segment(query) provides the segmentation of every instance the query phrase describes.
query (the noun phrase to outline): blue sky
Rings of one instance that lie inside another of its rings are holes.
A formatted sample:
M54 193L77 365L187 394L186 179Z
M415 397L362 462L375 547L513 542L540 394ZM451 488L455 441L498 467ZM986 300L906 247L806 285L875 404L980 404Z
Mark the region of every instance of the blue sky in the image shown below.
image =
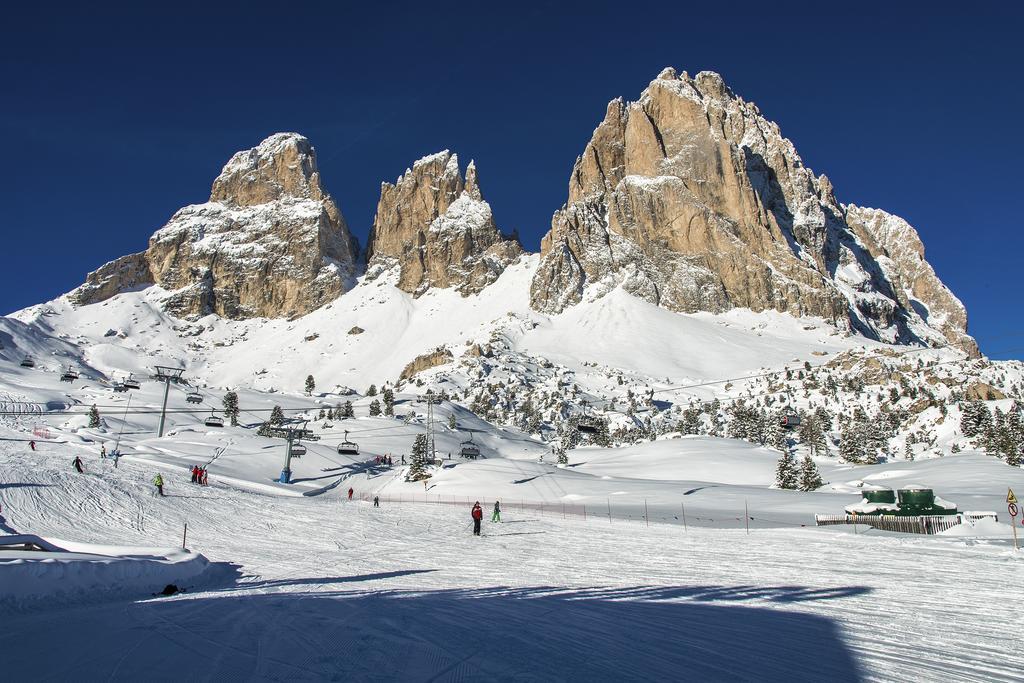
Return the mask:
M957 5L957 11L864 1L829 10L828 3L729 3L721 9L682 3L549 3L495 6L433 3L403 4L285 3L194 3L76 6L47 3L42 10L8 8L0 35L0 126L5 148L0 170L0 231L7 254L0 276L0 310L6 312L53 297L78 285L88 271L119 255L144 249L149 236L183 205L205 201L213 179L230 155L277 131L299 131L318 149L322 178L364 245L383 179L392 181L418 157L446 148L478 163L482 190L504 232L517 228L526 247L536 250L554 212L565 200L569 171L613 97L634 98L663 67L719 71L736 92L753 102L791 138L808 166L831 177L840 201L883 208L906 218L920 231L931 264L969 309L970 331L994 358L1024 358L1024 322L1018 271L1023 244L1018 169L1024 146L1017 129L1023 104L1019 42L1024 13L1011 3Z

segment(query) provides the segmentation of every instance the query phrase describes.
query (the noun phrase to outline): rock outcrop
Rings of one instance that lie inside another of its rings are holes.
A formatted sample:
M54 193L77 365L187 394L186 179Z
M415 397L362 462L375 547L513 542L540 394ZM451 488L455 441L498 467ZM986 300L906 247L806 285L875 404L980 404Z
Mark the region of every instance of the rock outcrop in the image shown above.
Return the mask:
M453 288L465 295L478 292L497 279L506 266L523 252L516 238L504 238L494 223L490 206L481 196L475 164L470 162L463 180L456 155L446 150L419 160L394 183L382 183L381 194L367 248L368 271L372 273L396 264L400 271L398 285L402 290L419 295L431 287Z
M279 133L268 138L254 148L234 155L213 184L209 203L184 207L151 237L147 251L120 258L89 274L85 284L70 294L73 302L87 305L139 286L156 284L169 291L165 306L179 316L214 313L228 318L287 317L305 314L336 298L353 284L358 249L336 204L321 185L314 150L307 139L295 133Z
M404 367L400 375L399 379L404 381L412 379L417 374L425 370L445 364L453 360L453 355L450 350L445 347L440 347L432 352L418 356Z
M542 261L531 288L532 306L549 313L620 286L635 295L673 310L719 312L736 307L819 316L842 328L892 342L954 343L975 355L978 349L966 334L966 316L960 303L935 277L921 250L899 248L889 240L884 223L851 206L850 213L836 200L830 181L805 167L790 141L752 105L737 97L714 72L702 72L694 78L666 68L633 103L614 99L571 173L567 203L553 217L551 230L542 241ZM884 265L875 260L877 255L889 256Z

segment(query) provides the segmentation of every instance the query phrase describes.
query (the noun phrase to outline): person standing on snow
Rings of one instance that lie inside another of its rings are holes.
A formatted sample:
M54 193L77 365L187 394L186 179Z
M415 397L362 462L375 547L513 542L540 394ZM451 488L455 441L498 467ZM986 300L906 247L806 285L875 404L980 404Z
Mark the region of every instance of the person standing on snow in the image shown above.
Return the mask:
M34 440L29 441L29 445L32 451L36 451L36 444Z
M198 483L199 473L199 468L197 465L193 465L191 472L191 483L195 484Z
M164 482L162 476L159 472L153 480L153 483L156 487L158 492L161 497L165 496L163 489Z
M375 495L373 501L373 506L379 508L379 496Z
M492 514L491 522L499 522L499 524L501 520L500 515L500 501L495 501Z
M473 533L478 536L481 535L481 524L483 513L479 501L476 501L471 512L474 528Z
M206 468L201 469L201 483L204 487L208 485L208 472Z
M353 488L350 487L348 490L348 500L351 501L353 497L354 492Z
M79 456L76 455L72 463L78 473L84 473L83 465L82 461Z
M107 458L107 454L106 450L105 445L101 445L101 449L100 454L101 459L105 459Z

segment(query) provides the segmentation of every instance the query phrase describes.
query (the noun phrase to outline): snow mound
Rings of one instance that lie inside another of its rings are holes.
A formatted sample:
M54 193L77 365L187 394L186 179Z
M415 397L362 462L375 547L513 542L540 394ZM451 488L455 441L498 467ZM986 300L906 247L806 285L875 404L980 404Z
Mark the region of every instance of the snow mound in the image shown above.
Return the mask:
M201 554L182 549L97 545L42 538L32 535L0 536L0 606L10 606L42 600L48 603L90 602L115 596L145 598L157 593L169 584L188 588L211 580L215 567ZM26 543L41 549L22 549Z

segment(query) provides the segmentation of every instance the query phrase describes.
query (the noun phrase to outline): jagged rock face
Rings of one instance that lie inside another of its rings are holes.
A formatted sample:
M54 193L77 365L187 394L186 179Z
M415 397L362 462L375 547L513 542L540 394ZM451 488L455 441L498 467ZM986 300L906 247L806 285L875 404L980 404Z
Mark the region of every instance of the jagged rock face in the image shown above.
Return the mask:
M954 315L959 303L938 281L903 273L904 259L891 259L891 273L879 265L863 238L871 228L852 228L827 179L805 167L792 144L753 105L734 95L716 73L703 72L693 78L666 68L633 103L614 99L571 174L567 204L553 216L551 230L542 241L542 261L530 292L535 309L556 313L588 296L598 296L616 286L672 310L720 312L735 307L820 316L845 329L896 342L947 339L976 354L972 339L966 336L966 317ZM926 322L900 293L905 284L920 280L918 300L935 310L936 320Z
M88 275L87 282L70 296L79 304L93 303L140 284L154 283L170 291L165 306L177 315L217 314L228 318L289 317L310 312L349 289L354 275L357 247L336 204L321 186L314 150L306 138L289 132L270 136L257 147L234 155L214 182L209 203L182 208L151 239L146 252L123 257Z
M505 239L495 225L489 204L482 199L475 165L470 161L464 180L460 172L457 155L446 151L418 160L394 184L382 183L381 194L367 248L367 257L370 273L392 265L400 267L398 287L407 292L421 294L430 287L454 288L465 295L477 292L496 280L506 266L517 258L522 250L516 239Z
M966 334L967 322L966 309L956 296L941 282L931 266L925 259L924 245L915 229L903 219L878 209L865 208L850 204L845 206L847 223L868 249L890 281L900 302L904 307L915 311L929 326L942 332L950 343L966 350L973 356L979 355L975 340Z

